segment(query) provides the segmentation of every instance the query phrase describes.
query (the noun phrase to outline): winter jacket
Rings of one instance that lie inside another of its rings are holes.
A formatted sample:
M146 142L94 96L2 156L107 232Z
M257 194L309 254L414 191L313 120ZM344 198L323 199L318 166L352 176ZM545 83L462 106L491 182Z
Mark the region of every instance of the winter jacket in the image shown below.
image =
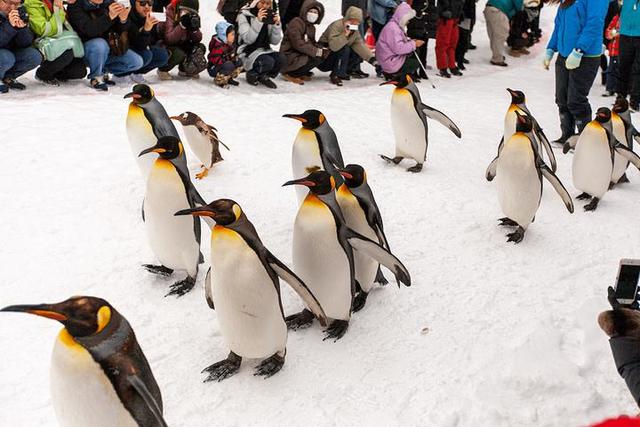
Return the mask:
M469 20L475 21L476 17L476 0L464 0L463 13L463 18L466 19L471 19Z
M212 38L209 45L208 65L209 67L221 65L228 61L233 61L237 59L236 46L227 44L227 29L232 25L224 21L222 21L215 25L216 33Z
M405 24L415 15L415 11L409 7L407 3L401 3L397 8L389 23L384 27L376 44L376 57L383 71L390 74L398 72L401 68L405 61L407 56L413 53L416 48L415 42L408 37L404 31Z
M374 56L371 50L367 47L358 31L352 31L348 37L345 34L345 21L352 19L361 23L363 19L363 13L361 9L352 6L348 8L343 19L336 20L328 26L320 38L319 43L324 46L327 46L332 52L336 52L342 49L343 47L348 46L363 60L368 61Z
M640 340L632 337L618 336L610 339L609 341L616 367L619 373L626 383L636 403L640 406Z
M407 33L411 38L423 40L430 38L434 39L436 34L438 15L436 0L413 0L411 6L416 12L416 16L410 20L407 29Z
M224 2L221 9L221 15L225 16L234 15L238 15L241 9L247 2L246 0L218 0Z
M33 43L34 36L28 26L21 28L15 28L11 26L6 15L0 12L0 49L9 49L9 50L29 47Z
M463 14L464 0L438 0L437 3L438 17L445 19L460 19Z
M36 37L55 36L62 32L64 29L63 25L66 19L66 11L62 8L56 8L50 0L25 0L24 4L29 15L29 26Z
M306 0L300 12L300 16L290 22L285 32L284 38L281 45L280 52L285 55L287 62L281 72L286 73L296 70L308 63L309 59L313 59L322 55L317 54L322 52L322 47L316 40L316 29L315 25L319 25L324 17L324 6L316 0ZM313 24L308 22L306 18L307 12L313 8L319 11L318 20Z
M638 0L627 0L623 2L620 14L620 31L621 35L636 37L640 36L640 6Z
M383 25L387 23L391 14L400 2L401 1L389 0L368 0L367 8L369 15L372 19L378 23Z
M238 17L238 41L239 45L238 52L240 58L243 62L245 70L252 70L254 61L261 55L274 52L270 45L277 45L282 40L282 30L280 25L266 25L259 21L255 15L250 11L249 7L244 7Z
M363 14L365 18L368 16L368 12L367 7L368 0L342 0L341 5L341 12L342 16L344 16L348 8L352 6L356 7L362 10Z
M620 26L620 22L619 17L617 14L611 21L605 32L605 37L609 41L608 45L609 55L611 57L619 56L619 46L620 32L619 30Z
M573 49L581 49L585 56L600 56L602 52L604 21L608 6L608 0L577 0L572 5L566 8L559 6L555 19L554 30L548 43L547 48L557 52L564 57L568 57Z
M523 0L490 0L487 2L487 6L491 6L496 8L503 12L510 19L519 11L523 9Z
M166 21L158 24L158 32L161 36L165 45L169 47L174 46L180 46L188 43L192 44L196 44L201 42L203 36L201 30L189 31L181 26L179 21L180 15L176 10L176 5L173 3L166 8Z
M121 33L127 30L127 23L123 24L117 16L113 21L109 16L108 9L113 0L108 0L99 5L95 5L87 0L79 0L74 3L67 6L67 19L83 42L96 38L101 38L108 39L108 33L112 32Z
M281 17L281 23L283 27L283 30L285 30L289 23L294 19L299 16L304 0L282 0L279 2L273 1L274 9L277 3L279 8L279 13Z
M138 52L146 50L150 46L155 45L160 41L160 37L158 33L158 27L160 23L157 24L148 32L143 29L147 18L138 14L135 9L135 0L131 0L132 6L128 21L128 26L127 30L129 35L129 42L131 48Z

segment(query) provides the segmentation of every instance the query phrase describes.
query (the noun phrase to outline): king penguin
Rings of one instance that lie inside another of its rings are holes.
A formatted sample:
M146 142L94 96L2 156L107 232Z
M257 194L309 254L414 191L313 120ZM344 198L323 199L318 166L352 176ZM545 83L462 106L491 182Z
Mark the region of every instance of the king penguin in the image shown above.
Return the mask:
M195 283L201 258L200 247L201 230L199 217L176 217L174 212L206 204L191 182L188 170L178 161L183 152L182 143L175 137L168 136L158 139L157 144L142 151L139 155L143 156L149 153L158 153L159 157L154 162L148 178L143 211L148 239L152 250L162 265L144 264L144 268L153 273L169 277L175 269L187 270L188 277L173 284L168 295L182 296L191 290Z
M575 187L582 192L576 199L591 201L583 207L585 211L594 211L597 207L600 200L609 188L613 171L614 155L618 153L640 169L640 158L631 150L616 140L613 131L611 121L612 112L608 108L604 107L598 109L594 120L587 124L578 138L567 141L564 145L563 151L565 155L571 148L575 148L572 166L573 182Z
M621 143L631 150L633 150L634 130L629 109L629 105L627 100L621 97L616 100L612 110L612 124L614 137ZM611 180L610 188L617 184L630 182L625 173L629 164L628 160L619 154L615 152L613 170Z
M532 131L537 150L542 159L543 148L546 153L549 160L550 169L555 172L557 168L557 162L553 151L548 139L537 121L526 106L525 94L521 91L517 90L507 89L511 96L511 103L505 116L504 125L504 134L499 146L502 146L503 142L509 140L512 135L516 132L517 117L515 113L518 112L528 116L532 122L533 126Z
M126 94L124 98L131 98L126 121L126 129L132 152L136 159L144 180L146 180L156 156L147 156L143 158L138 157L139 152L155 144L160 137L171 136L179 139L179 135L168 114L160 102L156 99L152 88L144 84L138 84L133 87L131 92ZM186 157L183 151L177 161L187 168Z
M381 214L371 189L368 183L366 172L362 166L355 164L350 164L339 171L345 182L336 190L336 199L348 227L368 238L377 242L386 249L390 250L385 233ZM353 304L353 312L357 312L363 308L374 282L378 282L384 285L388 283L380 268L380 264L365 254L355 251L354 256L357 292Z
M302 280L264 246L253 225L236 202L228 199L221 199L201 207L179 211L175 215L188 215L210 217L216 223L211 232L211 265L215 273L210 278L206 292L210 297L210 305L215 309L221 332L230 350L228 358L208 367L203 371L209 374L205 381L222 380L238 372L242 358L265 358L256 369L255 375L270 377L281 369L285 361L287 330L281 300L279 278L290 284L321 324L326 325L326 316L318 301Z
M104 299L87 296L76 296L60 303L31 305L14 305L3 308L1 312L18 312L27 313L59 321L65 326L58 335L52 354L50 372L50 386L52 401L58 422L63 427L135 427L167 427L163 417L163 406L161 393L145 356L128 321Z
M573 214L574 206L571 197L559 179L543 161L537 150L537 145L534 141L533 133L534 125L533 120L528 116L515 111L517 119L515 132L507 141L487 172L487 178L490 182L497 175L498 198L502 210L506 217L500 219L501 225L517 227L515 231L507 235L509 242L513 241L517 244L523 240L527 228L533 221L540 204L543 187L542 177L546 178L560 196L569 212Z
M401 282L407 286L411 284L409 272L399 260L379 244L349 228L346 224L335 196L335 180L328 172L321 170L312 173L306 177L286 182L284 185L301 185L309 188L309 193L300 207L295 220L293 238L293 259L294 269L317 298L330 321L325 339L339 339L345 334L349 324L353 300L356 293L356 282L354 252L359 252L373 258L394 273L399 287ZM292 329L306 327L312 323L314 314L306 308L300 313L287 317L287 325Z
M286 114L282 116L300 121L302 125L294 141L292 149L292 170L294 179L302 178L315 171L322 169L328 171L339 184L343 181L336 168L345 167L337 137L324 115L319 110L308 110L301 114ZM304 188L296 188L299 205L304 199L307 192Z
M199 116L194 113L188 111L177 116L172 116L171 119L180 122L190 148L202 164L202 171L196 174L196 179L201 179L207 176L209 171L215 163L222 161L223 159L220 153L219 146L221 144L228 150L230 149L219 140L216 128L204 122Z
M391 102L391 121L396 143L395 157L391 158L384 155L380 155L385 161L398 164L405 158L412 158L417 164L406 170L416 173L421 171L426 158L428 146L428 130L427 117L437 121L446 127L459 138L461 138L461 131L451 119L441 112L422 103L419 90L409 75L405 75L400 79L381 83L381 85L395 84Z

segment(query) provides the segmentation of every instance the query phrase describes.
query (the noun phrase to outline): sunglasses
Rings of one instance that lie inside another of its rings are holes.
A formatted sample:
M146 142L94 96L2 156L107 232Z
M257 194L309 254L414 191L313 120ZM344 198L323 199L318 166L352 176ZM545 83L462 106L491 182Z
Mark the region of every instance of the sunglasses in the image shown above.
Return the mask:
M145 0L144 0L136 2L141 6L153 6L153 1Z

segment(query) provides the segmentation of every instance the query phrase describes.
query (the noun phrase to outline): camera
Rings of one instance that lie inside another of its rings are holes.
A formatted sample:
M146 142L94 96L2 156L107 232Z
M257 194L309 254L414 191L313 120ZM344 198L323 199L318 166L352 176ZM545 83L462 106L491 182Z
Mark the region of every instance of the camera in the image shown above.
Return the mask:
M28 24L29 20L29 15L24 4L17 8L17 9L20 20L24 22L26 24Z
M268 25L273 25L275 22L275 13L272 9L268 9L266 12L266 15L263 22Z
M184 15L180 18L181 25L188 30L193 31L200 29L201 23L200 17L197 13L191 12Z
M637 301L638 289L638 284L640 277L640 260L636 259L621 259L616 284L614 298L621 306L628 308L634 305Z

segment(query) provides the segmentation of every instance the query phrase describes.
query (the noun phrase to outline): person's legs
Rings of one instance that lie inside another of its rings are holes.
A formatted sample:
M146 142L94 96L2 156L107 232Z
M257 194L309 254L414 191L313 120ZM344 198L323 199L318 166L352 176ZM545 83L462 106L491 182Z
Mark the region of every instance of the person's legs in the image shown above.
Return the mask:
M317 67L319 70L324 72L331 71L333 72L334 69L338 63L344 52L343 53L344 48L338 51L331 51L330 53Z
M159 70L167 72L171 70L183 62L186 57L185 51L178 47L174 46L172 47L168 47L167 50L169 53L169 58L167 63L165 66L159 67Z
M123 55L117 56L110 55L106 62L105 67L108 71L117 76L124 76L132 73L138 70L142 67L144 62L142 57L131 49L128 49Z
M611 93L615 92L619 84L619 58L616 56L614 56L609 59L609 64L606 72L607 76L606 83L606 91Z
M283 67L286 65L287 61L286 56L279 52L274 52L269 54L274 60L274 64L269 72L267 72L267 76L271 78L275 78Z
M569 80L567 98L567 106L574 119L579 133L592 120L592 110L588 98L589 92L597 75L600 62L600 57L583 57L579 67L573 70L569 71Z
M268 54L263 54L258 56L254 62L251 72L257 75L258 79L266 77L268 73L272 70L276 62L275 58Z
M61 81L76 79L80 79L85 77L87 73L86 65L83 58L74 58L72 62L65 68L55 75L55 78Z
M449 68L458 68L456 62L456 58L455 54L457 45L459 40L459 29L457 19L452 19L451 27L450 32L450 37L448 41L447 55L448 57L448 64Z
M498 63L504 62L504 46L509 34L509 19L505 14L496 8L492 7L486 7L484 13L487 23L487 30L489 35L492 54L491 62Z
M315 58L308 58L307 63L295 70L288 72L287 74L293 77L300 77L304 76L308 73L314 68L321 64L323 62L322 58L317 57Z
M437 24L436 39L436 47L435 45L437 69L441 70L447 68L447 42L450 36L450 28L447 24L448 20L439 19Z
M42 61L42 55L37 49L30 47L18 49L13 52L15 59L13 67L6 71L4 77L6 79L15 79L26 73L26 72L36 68Z
M4 79L6 72L14 66L16 59L13 53L7 49L0 49L0 80Z
M47 81L51 81L55 79L57 74L59 73L73 62L74 58L72 49L68 49L59 56L59 57L52 61L43 61L41 65L36 72L36 77L40 80Z
M416 49L416 53L418 57L422 63L422 65L426 67L427 63L427 47L428 39L424 39L425 43L423 45ZM421 78L427 78L427 76L424 70L419 65L418 72L418 76Z
M607 57L603 52L600 57L600 67L602 79L601 80L603 85L607 85L608 74L607 69L608 71L608 64Z
M619 66L619 79L617 87L617 92L625 97L629 94L631 78L631 74L635 55L632 37L621 35L619 41L619 54L618 58Z
M87 77L90 80L102 77L104 74L104 69L110 50L107 41L101 38L94 38L84 43L85 57L84 56L89 68L89 73Z
M467 30L459 27L459 37L458 42L456 46L455 53L455 59L457 64L459 68L462 68L464 63L466 53L468 49L469 38L470 32Z
M559 111L560 121L560 125L562 134L558 141L558 142L563 143L571 136L575 133L575 122L573 117L568 108L568 97L569 75L569 70L566 69L565 62L566 58L559 55L558 56L555 63L555 101Z
M407 74L412 75L416 73L419 66L417 58L413 55L406 56L406 58L404 63L400 70L395 74L401 76Z
M376 21L372 19L371 21L372 23L372 32L377 43L378 38L384 27L384 24L381 24Z
M629 93L630 93L630 97L629 102L632 109L637 110L640 99L640 37L633 37L632 39L634 51L634 58L633 63L631 69L631 77Z

